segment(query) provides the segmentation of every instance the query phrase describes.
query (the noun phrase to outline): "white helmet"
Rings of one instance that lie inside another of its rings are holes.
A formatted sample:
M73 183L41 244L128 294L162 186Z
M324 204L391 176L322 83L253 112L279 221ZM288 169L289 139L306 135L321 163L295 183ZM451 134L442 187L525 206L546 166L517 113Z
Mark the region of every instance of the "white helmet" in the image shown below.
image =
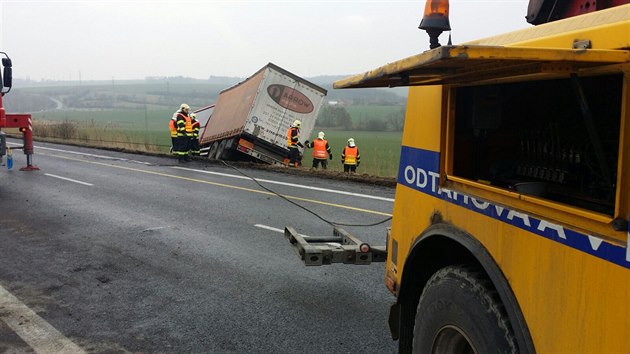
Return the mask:
M318 138L320 139L324 139L325 135L324 132L320 131L318 134Z
M292 127L298 127L298 129L301 125L301 121L299 120L295 120L292 125Z
M180 107L180 110L184 112L188 112L190 108L186 103L182 103Z
M349 138L348 141L348 146L353 147L355 146L355 142L353 138Z
M188 116L190 116L190 118L196 119L196 114L194 113L192 113Z

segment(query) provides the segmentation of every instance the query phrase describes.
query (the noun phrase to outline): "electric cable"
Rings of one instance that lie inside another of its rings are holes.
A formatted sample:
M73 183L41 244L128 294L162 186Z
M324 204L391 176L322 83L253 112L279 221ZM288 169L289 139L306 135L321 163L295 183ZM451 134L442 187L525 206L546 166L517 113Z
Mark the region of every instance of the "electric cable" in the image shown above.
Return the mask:
M334 227L337 226L366 227L376 226L382 224L391 220L392 218L391 216L381 221L369 224L356 224L340 223L334 222L329 220L301 205L280 194L269 188L263 185L258 181L254 178L245 173L236 167L228 163L223 160L220 160L224 165L231 168L235 170L242 175L250 179L255 182L258 186L267 191L298 207L317 217L317 218Z

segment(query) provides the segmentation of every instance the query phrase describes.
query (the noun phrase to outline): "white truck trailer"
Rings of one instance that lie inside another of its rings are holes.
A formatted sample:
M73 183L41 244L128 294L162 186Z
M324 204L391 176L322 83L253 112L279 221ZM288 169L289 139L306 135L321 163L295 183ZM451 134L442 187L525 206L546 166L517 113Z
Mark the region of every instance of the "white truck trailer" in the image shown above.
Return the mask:
M221 91L215 104L196 110L196 115L204 128L200 137L201 155L209 158L229 160L256 160L271 164L286 164L288 155L287 142L287 132L291 124L296 120L301 120L301 143L310 137L318 115L319 109L328 91L273 64L269 63L241 83Z

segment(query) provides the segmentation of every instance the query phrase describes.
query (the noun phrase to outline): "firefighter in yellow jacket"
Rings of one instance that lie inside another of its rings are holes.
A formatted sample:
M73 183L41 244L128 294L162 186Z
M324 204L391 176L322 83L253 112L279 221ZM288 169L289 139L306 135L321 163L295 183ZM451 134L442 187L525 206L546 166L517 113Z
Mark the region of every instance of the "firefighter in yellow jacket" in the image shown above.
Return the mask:
M349 138L347 142L347 146L344 147L341 157L341 161L344 166L344 172L349 173L356 173L356 169L360 164L360 154L358 148L355 144L354 138Z
M306 141L305 147L309 148L313 148L312 156L313 156L312 168L316 170L320 163L323 169L327 169L327 159L333 160L331 149L328 142L325 138L325 133L320 131L318 134L318 138L312 142Z
M295 120L287 132L287 145L289 152L289 167L298 167L300 162L300 153L298 147L304 148L304 146L299 140L299 135L301 124L301 120Z
M179 110L174 113L169 126L170 127L173 146L172 147L172 153L177 156L180 163L188 161L189 141L187 134L188 126L192 134L192 126L190 122L189 111L189 105L182 103ZM175 129L173 132L173 126Z
M194 113L190 113L191 124L192 128L192 136L190 139L190 145L189 147L191 155L195 156L199 156L200 154L199 135L200 127L200 123L196 118L196 114Z

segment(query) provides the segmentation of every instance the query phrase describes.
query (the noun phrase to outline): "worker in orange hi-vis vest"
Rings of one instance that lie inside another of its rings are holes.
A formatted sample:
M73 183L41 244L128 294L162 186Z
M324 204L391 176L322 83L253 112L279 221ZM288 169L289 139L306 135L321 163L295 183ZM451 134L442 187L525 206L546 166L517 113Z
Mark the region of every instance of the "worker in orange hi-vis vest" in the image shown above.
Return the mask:
M355 144L354 138L349 138L346 146L345 146L341 156L341 161L344 166L344 172L349 173L356 173L356 169L360 164L360 154L358 148Z
M299 135L301 124L301 120L295 120L287 132L287 145L289 152L289 167L298 167L300 159L300 153L298 147L304 148L304 146L299 140Z
M333 160L331 149L328 142L325 138L325 133L320 131L318 134L318 138L311 142L307 140L305 144L306 148L313 148L312 156L313 156L312 168L317 169L320 163L323 169L327 169L327 159Z
M176 151L176 147L178 143L177 139L178 137L178 133L176 125L177 123L176 117L175 115L170 119L169 124L169 128L171 139L172 144L171 147L171 152L175 155L177 155Z

